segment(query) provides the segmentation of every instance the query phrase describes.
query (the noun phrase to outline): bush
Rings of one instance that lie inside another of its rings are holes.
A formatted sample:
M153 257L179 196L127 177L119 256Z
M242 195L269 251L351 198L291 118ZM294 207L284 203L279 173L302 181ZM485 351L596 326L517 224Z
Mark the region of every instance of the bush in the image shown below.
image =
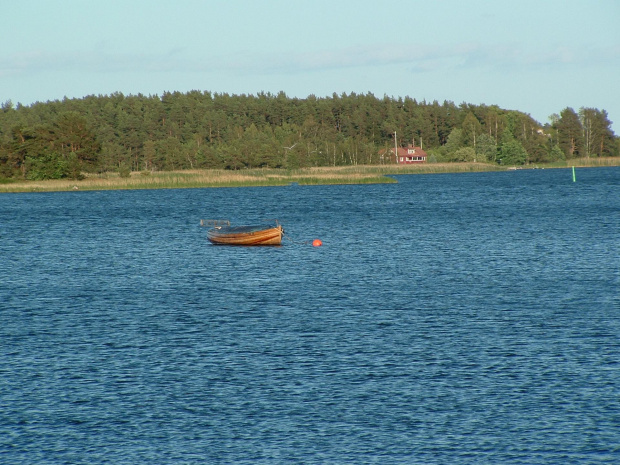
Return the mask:
M549 154L549 161L553 162L558 161L565 161L566 159L565 155L561 148L556 144L551 150Z
M129 178L131 174L131 170L129 166L125 164L121 164L118 169L119 176L122 178Z
M458 162L472 162L476 158L476 154L475 150L471 147L462 147L455 152L451 158L451 161Z
M60 179L67 177L69 173L68 162L56 154L47 154L42 156L32 157L26 157L25 164L25 175L26 179L33 180Z

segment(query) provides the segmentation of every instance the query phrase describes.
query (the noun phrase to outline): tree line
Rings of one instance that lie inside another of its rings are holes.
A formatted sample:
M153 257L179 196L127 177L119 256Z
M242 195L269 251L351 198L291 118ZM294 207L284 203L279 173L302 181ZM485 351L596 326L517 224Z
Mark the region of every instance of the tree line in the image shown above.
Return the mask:
M304 167L388 163L379 152L396 144L422 146L429 156L428 162L473 161L516 165L556 161L579 157L619 156L620 142L613 132L606 111L593 108L566 109L550 117L550 122L542 125L525 113L495 106L417 101L412 98L377 97L372 94L334 94L330 97L290 98L284 92L234 95L204 91L185 92L166 92L161 95L125 95L118 93L34 104L25 106L7 101L0 107L0 178L18 177L27 179L80 178L83 174L115 171L127 176L132 171L175 170L205 168L236 170L261 167L294 169Z

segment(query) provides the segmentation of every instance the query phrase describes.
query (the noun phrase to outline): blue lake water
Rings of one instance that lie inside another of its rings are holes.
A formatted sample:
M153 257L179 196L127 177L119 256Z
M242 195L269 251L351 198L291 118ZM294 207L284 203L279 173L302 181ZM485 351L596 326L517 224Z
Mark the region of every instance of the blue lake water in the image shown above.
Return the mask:
M545 464L620 463L620 168L578 169L575 184L569 170L524 170L515 172L397 176L398 184L375 185L12 194L0 194L0 464L400 463ZM283 247L235 248L209 245L201 218L226 218L239 225L277 217L286 229ZM322 248L308 244L319 237Z

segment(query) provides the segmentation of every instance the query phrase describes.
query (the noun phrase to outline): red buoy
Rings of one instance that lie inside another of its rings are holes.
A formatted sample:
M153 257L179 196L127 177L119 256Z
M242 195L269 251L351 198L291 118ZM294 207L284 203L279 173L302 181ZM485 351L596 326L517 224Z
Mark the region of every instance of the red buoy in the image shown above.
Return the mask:
M315 239L312 243L312 244L314 247L318 247L322 245L322 241L319 239Z

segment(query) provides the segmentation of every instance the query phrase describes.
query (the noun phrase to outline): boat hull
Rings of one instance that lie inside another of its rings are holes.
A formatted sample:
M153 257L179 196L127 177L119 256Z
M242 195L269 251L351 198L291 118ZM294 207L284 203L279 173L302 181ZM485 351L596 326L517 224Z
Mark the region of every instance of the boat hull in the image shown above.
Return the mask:
M281 226L267 228L254 226L243 226L235 227L225 226L213 228L207 231L207 237L210 242L216 245L260 246L276 246L281 245L283 231Z

